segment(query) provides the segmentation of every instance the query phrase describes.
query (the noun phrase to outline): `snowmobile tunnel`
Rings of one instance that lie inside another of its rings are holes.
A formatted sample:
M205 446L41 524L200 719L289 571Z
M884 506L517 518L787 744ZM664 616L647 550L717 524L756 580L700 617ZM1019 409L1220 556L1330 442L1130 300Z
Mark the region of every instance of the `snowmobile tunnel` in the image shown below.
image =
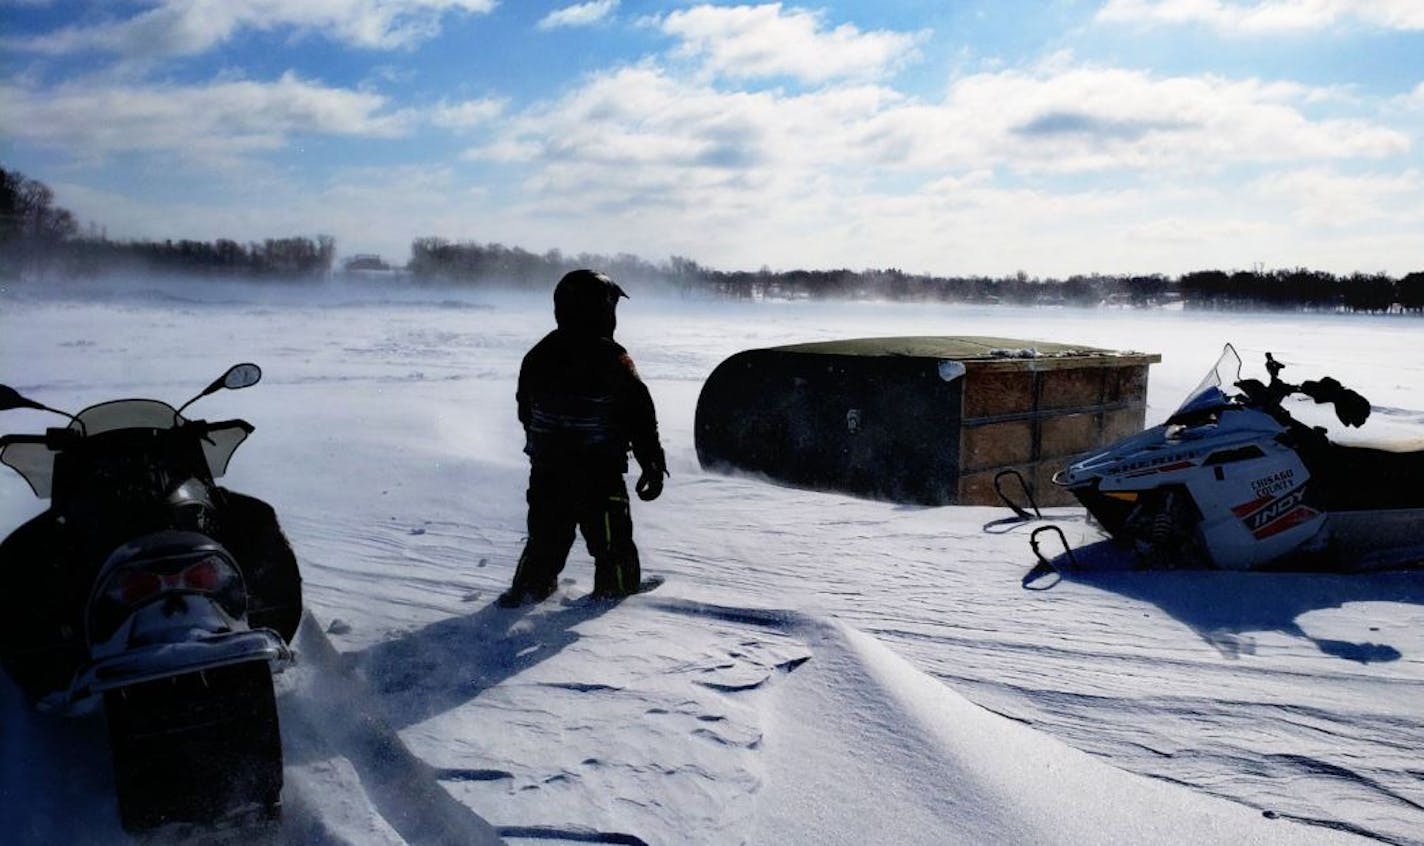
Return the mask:
M702 388L695 411L695 446L704 469L755 473L784 484L915 504L998 505L993 478L1004 470L1017 470L1031 487L1039 505L1072 504L1072 497L1049 480L1071 458L1143 429L1149 365L1160 361L1160 355L1029 340L968 336L927 336L853 339L739 351L716 367Z

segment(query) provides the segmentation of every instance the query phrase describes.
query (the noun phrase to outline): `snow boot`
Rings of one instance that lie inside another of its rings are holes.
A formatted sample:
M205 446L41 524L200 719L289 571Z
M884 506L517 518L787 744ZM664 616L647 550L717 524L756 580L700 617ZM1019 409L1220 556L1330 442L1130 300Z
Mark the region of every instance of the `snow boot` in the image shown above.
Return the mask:
M500 595L496 600L496 606L503 608L515 608L538 603L552 595L557 588L557 582L552 580L545 585L535 588L513 586Z

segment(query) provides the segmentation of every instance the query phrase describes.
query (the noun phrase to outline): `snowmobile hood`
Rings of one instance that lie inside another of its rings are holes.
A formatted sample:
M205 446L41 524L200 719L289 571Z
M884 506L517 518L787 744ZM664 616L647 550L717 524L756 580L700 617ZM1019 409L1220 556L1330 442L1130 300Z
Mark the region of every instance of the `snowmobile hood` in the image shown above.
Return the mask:
M196 532L176 530L164 530L134 538L115 549L104 563L103 571L140 559L159 559L213 553L228 554L221 544L207 536Z
M1189 424L1171 422L1158 425L1120 441L1107 450L1077 460L1055 476L1055 483L1071 488L1085 486L1107 477L1128 475L1175 461L1199 459L1205 454L1255 440L1264 435L1273 436L1283 431L1282 425L1267 414L1235 405L1226 405L1219 415L1192 415L1196 422ZM1180 412L1173 419L1183 419Z

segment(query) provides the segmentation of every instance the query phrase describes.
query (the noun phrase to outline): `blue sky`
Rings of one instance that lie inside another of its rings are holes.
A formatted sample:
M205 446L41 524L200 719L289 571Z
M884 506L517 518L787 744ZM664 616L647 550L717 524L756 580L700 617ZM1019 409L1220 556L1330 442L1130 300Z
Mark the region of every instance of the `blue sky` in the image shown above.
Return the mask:
M1399 274L1424 268L1424 3L1419 0L967 0L747 4L477 0L0 0L0 163L51 185L60 203L115 237L256 239L295 234L334 234L341 254L376 252L402 262L414 237L434 236L577 253L634 253L656 261L677 254L719 269L898 267L911 272L1057 275L1293 266Z

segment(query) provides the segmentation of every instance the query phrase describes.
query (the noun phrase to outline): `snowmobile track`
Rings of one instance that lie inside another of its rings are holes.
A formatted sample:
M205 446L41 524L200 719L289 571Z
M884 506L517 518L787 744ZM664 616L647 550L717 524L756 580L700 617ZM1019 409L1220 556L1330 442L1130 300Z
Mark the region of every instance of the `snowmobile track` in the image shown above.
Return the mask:
M283 699L283 731L296 736L298 746L315 745L318 749L303 749L310 757L339 755L350 760L373 807L401 838L410 844L446 844L466 846L515 839L647 846L646 841L632 834L600 831L581 827L531 826L494 826L451 795L440 782L498 781L512 775L500 770L447 769L434 768L413 754L382 714L376 700L345 656L338 652L316 620L308 611L295 640L300 662L312 676ZM322 831L321 819L299 799L296 805L296 827L311 835Z
M284 698L283 725L296 735L321 747L320 752L344 756L351 761L374 808L406 842L414 844L475 844L500 842L499 834L492 826L452 796L440 785L437 771L412 754L396 732L385 722L365 688L308 611L294 641L301 659L314 676L302 689Z

